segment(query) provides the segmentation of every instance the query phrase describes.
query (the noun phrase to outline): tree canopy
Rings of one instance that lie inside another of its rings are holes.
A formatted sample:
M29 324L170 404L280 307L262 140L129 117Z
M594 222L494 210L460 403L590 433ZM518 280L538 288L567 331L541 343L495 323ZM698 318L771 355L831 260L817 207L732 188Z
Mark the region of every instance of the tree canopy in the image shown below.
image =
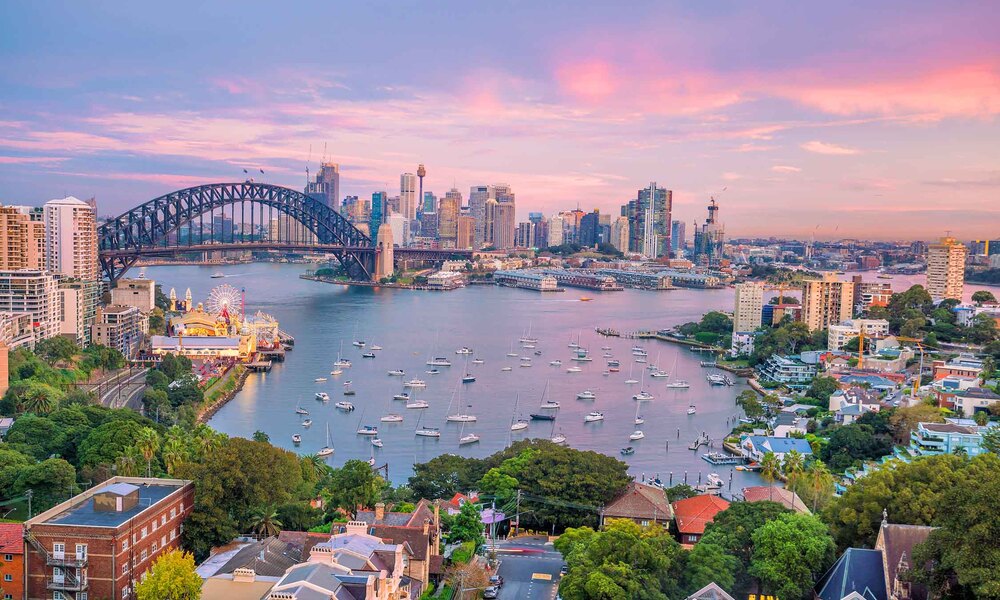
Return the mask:
M825 524L816 517L810 514L788 513L769 521L754 531L751 537L754 545L750 568L750 574L759 579L765 590L788 600L799 598L804 600L812 597L812 590L815 580L826 571L834 561L836 548Z
M148 575L140 580L135 587L136 600L198 600L201 596L202 579L195 571L194 557L189 553L178 551L170 551L159 556L153 563Z

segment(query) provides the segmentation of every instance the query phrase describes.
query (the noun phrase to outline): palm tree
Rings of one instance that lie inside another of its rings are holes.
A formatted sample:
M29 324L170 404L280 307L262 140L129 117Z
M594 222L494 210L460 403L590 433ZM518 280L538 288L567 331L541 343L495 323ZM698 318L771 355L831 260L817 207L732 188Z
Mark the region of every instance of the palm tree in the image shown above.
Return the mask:
M135 456L127 449L125 454L119 456L116 460L115 465L115 469L118 475L129 477L134 477L138 475L136 465Z
M812 493L812 509L815 514L817 507L818 499L823 490L827 488L832 480L832 476L823 461L817 459L813 462L809 471L809 476L810 490Z
M158 434L151 428L145 426L139 433L135 442L135 448L143 457L147 463L147 477L151 477L151 461L160 447L160 442Z
M283 525L277 516L277 511L272 507L264 507L253 512L252 519L253 519L252 526L254 532L263 538L276 536L281 532Z
M185 460L187 456L187 449L183 440L174 436L168 436L163 444L161 456L168 474L172 475L179 464Z
M783 467L784 472L788 477L802 472L804 467L804 458L802 454L793 449L784 456Z
M983 411L978 411L974 413L973 418L977 425L982 427L986 425L989 421L989 416L987 412Z
M39 387L33 387L22 397L19 403L21 411L42 415L52 412L56 407L56 401L46 390Z
M770 498L773 501L773 484L780 474L780 462L776 455L772 452L767 452L760 462L761 469L760 473L761 477L771 487Z

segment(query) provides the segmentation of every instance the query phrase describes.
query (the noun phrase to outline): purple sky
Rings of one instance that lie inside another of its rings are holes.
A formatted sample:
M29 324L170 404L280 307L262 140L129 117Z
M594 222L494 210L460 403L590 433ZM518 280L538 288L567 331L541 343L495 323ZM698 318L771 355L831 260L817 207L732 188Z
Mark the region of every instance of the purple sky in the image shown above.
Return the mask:
M963 239L1000 235L1000 3L983 2L575 2L314 2L258 7L246 2L5 2L0 5L0 203L36 203L68 194L97 197L103 213L116 213L174 189L207 182L239 180L244 168L264 168L267 181L301 189L311 151L313 170L323 154L342 165L342 193L365 195L383 189L398 193L399 173L427 164L426 188L442 195L454 182L467 195L470 184L508 182L517 193L519 220L538 209L547 213L579 206L613 212L652 179L675 191L675 219L704 219L707 197L717 195L728 235L812 235L819 237L930 238L949 230Z

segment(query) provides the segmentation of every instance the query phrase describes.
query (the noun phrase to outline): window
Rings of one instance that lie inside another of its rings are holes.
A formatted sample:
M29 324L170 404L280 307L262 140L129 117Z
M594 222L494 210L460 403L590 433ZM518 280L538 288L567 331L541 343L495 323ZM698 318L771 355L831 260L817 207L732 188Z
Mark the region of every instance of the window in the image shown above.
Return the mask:
M138 541L138 533L134 533L132 537L132 541L133 545L137 543Z
M54 542L53 545L53 553L56 558L63 558L65 551L65 544L61 542Z
M176 508L171 508L170 515L170 519L171 519L175 518L176 514Z
M143 527L141 531L141 539L145 539L147 537L148 533L148 529L147 527Z
M184 510L184 505L182 501L179 506L179 509L182 514Z
M88 600L88 593L86 592L78 592L77 595L77 600Z
M13 581L13 577L12 574L4 574L4 581L8 582L12 582Z
M5 554L4 556L4 560L7 562L11 562L13 559L13 555L11 554Z
M5 594L4 596L4 600L13 600L13 598L12 594Z
M161 548L166 546L167 544L167 539L166 535L163 535L161 538L161 542L160 544Z
M166 514L165 514L161 516L161 526L166 524L167 518Z
M87 544L76 544L75 548L76 556L76 560L86 560L87 556Z
M128 573L129 567L129 566L127 562L122 564L122 574L124 575Z
M175 539L176 535L176 529L175 529L171 531L170 536L171 541Z
M154 533L156 531L157 527L157 521L155 520L153 520L151 524L151 529Z
M140 561L145 561L147 558L148 554L146 548L141 551L140 557Z
M123 539L121 544L122 548L122 552L124 552L128 550L129 545L129 541L127 539Z
M53 591L53 600L65 600L65 597L62 592L58 591Z
M158 548L157 542L154 541L151 546L150 552L152 553L156 553Z
M127 598L129 590L128 587L124 587L122 590L122 597L123 599Z

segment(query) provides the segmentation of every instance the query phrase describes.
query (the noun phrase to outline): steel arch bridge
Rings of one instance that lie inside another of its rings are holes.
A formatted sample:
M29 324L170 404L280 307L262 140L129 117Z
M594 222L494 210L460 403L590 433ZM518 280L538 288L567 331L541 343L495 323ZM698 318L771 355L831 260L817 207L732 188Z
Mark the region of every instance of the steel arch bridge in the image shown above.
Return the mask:
M141 258L177 254L183 252L256 249L321 250L333 253L354 279L371 280L374 271L375 251L371 239L332 208L296 190L274 185L247 181L240 183L217 183L182 189L151 200L107 222L98 231L100 265L104 275L113 283ZM275 212L288 218L273 239L257 239L235 229L236 216L241 216L240 223L270 227ZM208 215L210 236L206 241L204 220ZM197 238L191 233L196 222L201 224ZM182 236L184 226L188 226L186 240ZM223 231L215 231L217 223Z

